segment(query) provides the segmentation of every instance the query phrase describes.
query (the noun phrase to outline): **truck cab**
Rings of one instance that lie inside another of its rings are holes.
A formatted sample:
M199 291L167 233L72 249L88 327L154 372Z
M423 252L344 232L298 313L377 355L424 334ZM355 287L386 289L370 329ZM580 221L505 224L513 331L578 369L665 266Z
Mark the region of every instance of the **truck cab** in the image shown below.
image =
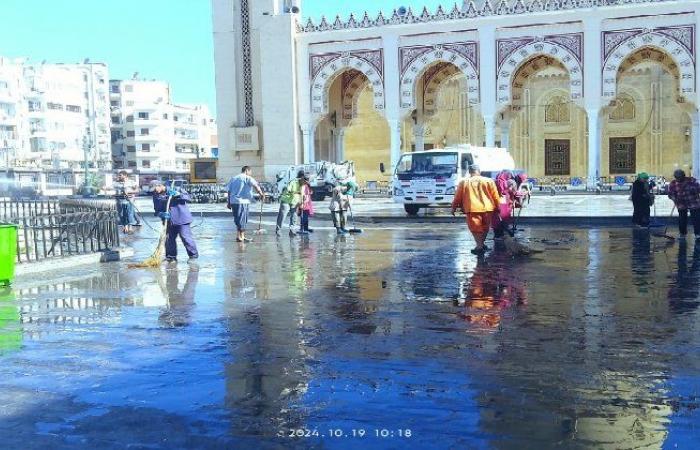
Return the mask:
M454 198L456 188L462 178L468 177L468 167L473 164L479 165L484 176L494 177L502 170L514 170L515 166L513 159L505 149L479 147L467 145L403 154L394 170L392 180L392 195L394 202L403 204L407 214L416 215L421 208L436 207L445 207L451 205Z

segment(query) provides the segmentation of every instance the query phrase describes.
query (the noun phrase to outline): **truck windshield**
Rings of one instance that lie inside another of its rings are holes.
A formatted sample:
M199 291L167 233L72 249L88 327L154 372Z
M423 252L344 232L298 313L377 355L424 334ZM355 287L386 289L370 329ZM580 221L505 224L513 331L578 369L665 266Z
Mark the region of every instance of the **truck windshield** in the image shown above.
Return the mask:
M457 172L458 154L449 152L432 152L428 153L416 153L403 155L400 160L397 169L397 175L423 175L442 174L450 176Z

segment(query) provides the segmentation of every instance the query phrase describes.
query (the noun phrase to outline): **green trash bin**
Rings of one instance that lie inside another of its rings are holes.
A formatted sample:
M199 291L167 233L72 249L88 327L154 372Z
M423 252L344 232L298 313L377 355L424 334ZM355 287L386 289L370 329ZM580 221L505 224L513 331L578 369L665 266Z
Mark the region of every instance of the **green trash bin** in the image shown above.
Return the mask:
M17 257L17 226L13 224L0 224L0 285L6 286L12 283L14 277L16 257Z

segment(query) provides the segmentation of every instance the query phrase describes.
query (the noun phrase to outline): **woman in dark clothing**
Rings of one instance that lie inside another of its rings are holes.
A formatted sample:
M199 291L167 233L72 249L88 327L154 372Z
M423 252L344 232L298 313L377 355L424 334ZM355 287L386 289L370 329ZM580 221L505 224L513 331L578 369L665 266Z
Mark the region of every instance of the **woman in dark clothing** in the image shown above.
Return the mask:
M642 171L637 177L632 186L631 200L632 200L634 209L633 216L633 223L640 227L648 227L650 220L650 208L653 203L654 198L649 185L649 175Z

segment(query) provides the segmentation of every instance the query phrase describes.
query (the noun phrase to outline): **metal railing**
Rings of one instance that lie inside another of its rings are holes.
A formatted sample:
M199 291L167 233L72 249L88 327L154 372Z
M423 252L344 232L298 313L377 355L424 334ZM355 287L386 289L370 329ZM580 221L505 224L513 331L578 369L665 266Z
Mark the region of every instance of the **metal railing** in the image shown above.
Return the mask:
M113 201L97 200L67 199L65 200L44 200L13 202L9 201L0 202L0 222L11 223L18 226L17 263L29 263L54 258L95 253L119 247L118 213Z
M49 199L47 200L19 200L15 201L11 200L4 200L0 201L0 219L6 221L12 218L54 214L60 212L60 203L58 199Z

